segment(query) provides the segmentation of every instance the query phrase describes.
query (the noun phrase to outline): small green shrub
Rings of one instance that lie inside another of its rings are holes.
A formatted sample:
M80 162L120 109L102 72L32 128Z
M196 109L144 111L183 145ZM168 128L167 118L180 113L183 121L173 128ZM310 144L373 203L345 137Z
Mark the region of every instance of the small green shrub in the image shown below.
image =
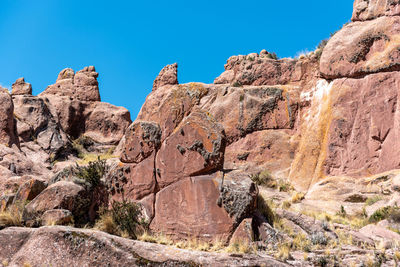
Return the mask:
M365 203L368 206L370 206L379 201L382 200L382 197L378 195L376 196L374 196L367 199Z
M268 58L276 60L278 60L278 58L277 54L273 52L274 53L270 53L266 55L267 57Z
M113 222L114 222L120 232L126 234L133 239L137 239L137 236L142 232L148 228L147 223L139 219L140 215L141 215L140 208L138 204L132 202L126 201L121 202L113 201L111 204L111 210L110 210Z
M270 173L269 171L265 170L261 172L260 172L257 174L251 175L250 177L254 183L255 183L258 185L264 185L271 188L275 188L277 187L277 183Z
M338 216L343 217L343 218L347 216L347 211L346 213L345 209L343 205L341 205L340 210L335 214Z
M386 206L388 207L384 207L377 210L369 217L368 221L371 223L375 223L388 218L391 218L391 216L394 216L394 218L397 218L397 216L400 216L399 213L399 208L397 207Z
M92 161L86 166L82 166L76 165L76 176L81 179L88 183L89 185L94 187L98 186L101 182L101 178L103 177L106 172L107 167L106 162L105 160L101 160L99 156L97 160L98 161Z
M244 86L240 83L242 82L236 81L231 85L234 87L241 87Z

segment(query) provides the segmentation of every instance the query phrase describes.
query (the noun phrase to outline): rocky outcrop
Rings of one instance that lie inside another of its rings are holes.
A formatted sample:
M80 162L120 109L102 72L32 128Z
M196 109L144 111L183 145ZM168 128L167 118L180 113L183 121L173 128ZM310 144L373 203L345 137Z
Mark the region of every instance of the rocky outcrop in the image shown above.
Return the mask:
M8 228L0 231L0 261L10 266L20 266L26 264L34 266L46 265L51 266L63 266L67 265L74 266L289 266L268 256L264 255L244 255L239 257L225 253L211 253L186 250L155 244L131 240L110 235L103 232L60 226L55 227L27 228Z
M94 66L89 66L81 70L76 73L72 69L68 68L61 71L58 76L56 83L47 87L45 91L40 94L40 96L50 95L65 96L71 97L71 98L83 101L100 101L100 96L97 78L98 74L95 70Z
M160 188L164 188L170 184L178 181L182 178L189 176L194 176L209 173L221 169L223 164L223 155L225 147L225 138L223 128L212 120L203 110L198 110L193 112L181 122L181 123L167 139L162 144L156 158L157 178L158 184Z
M26 83L23 77L18 79L17 79L15 83L12 86L12 90L11 94L14 95L32 95L32 87L30 83Z
M400 16L400 2L397 0L355 0L352 18L352 21L361 21L374 19L381 16Z
M348 24L331 38L322 53L320 65L321 75L328 79L333 79L346 77L351 78L363 77L368 74L380 72L395 71L400 71L400 44L399 40L400 28L400 17L388 17L384 16L373 20L361 22L356 22Z
M278 60L273 58L272 54L262 50L260 54L252 53L246 56L246 55L233 56L229 58L225 66L225 71L213 82L216 84L230 84L235 86L252 85L260 86L261 85L275 85L280 84L282 85L301 81L312 75L318 62L316 58L317 57L300 60L292 59L284 59Z
M127 163L139 163L151 155L154 151L158 150L161 144L161 130L158 124L156 123L140 121L135 121L126 129L125 136L126 141L124 144L124 150L121 155L121 161Z
M154 81L153 86L153 91L157 90L160 87L167 85L177 85L178 83L177 69L178 67L177 63L173 63L175 64L168 65L164 67Z
M14 144L19 145L18 139L16 133L16 127L13 113L14 111L14 105L11 97L9 93L6 89L0 87L0 144L6 145L10 147Z
M27 225L39 225L42 216L46 211L56 209L63 209L68 210L73 214L75 223L85 223L88 221L93 221L96 215L96 212L100 206L107 202L107 199L103 198L97 199L94 197L95 192L75 183L67 181L60 181L53 184L48 187L30 202L25 207L23 213L23 219Z
M57 119L51 113L49 107L50 103L47 101L39 97L27 95L17 95L12 97L15 106L14 111L17 123L17 129L18 135L22 142L35 141L41 148L54 154L60 153L69 143L69 140L67 136L60 126Z

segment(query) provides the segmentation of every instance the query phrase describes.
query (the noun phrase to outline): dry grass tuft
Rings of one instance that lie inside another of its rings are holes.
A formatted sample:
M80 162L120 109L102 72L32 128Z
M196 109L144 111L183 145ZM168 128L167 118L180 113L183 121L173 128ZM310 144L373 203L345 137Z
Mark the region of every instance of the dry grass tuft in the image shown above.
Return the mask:
M300 192L296 192L292 195L291 202L293 203L297 203L304 199L305 195L304 193Z
M255 246L251 244L246 240L240 240L238 239L233 242L227 247L225 248L225 252L230 253L248 254L249 253L256 252L257 250Z
M275 255L276 258L280 260L285 261L291 258L290 251L290 247L287 243L280 245L276 254Z
M16 205L14 205L10 207L7 210L0 213L0 227L20 226L22 226L22 210L24 209Z

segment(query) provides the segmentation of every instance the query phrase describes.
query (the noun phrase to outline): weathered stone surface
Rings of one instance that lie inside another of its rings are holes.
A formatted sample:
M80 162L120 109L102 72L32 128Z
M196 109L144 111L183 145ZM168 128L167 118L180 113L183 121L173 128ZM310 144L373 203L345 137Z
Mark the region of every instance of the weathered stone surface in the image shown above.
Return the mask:
M57 118L62 129L73 138L78 138L83 134L91 138L98 143L109 144L117 144L124 134L126 129L131 123L130 114L128 110L122 107L117 107L108 103L100 102L82 101L66 97L50 95L45 95L44 99L50 103L49 108L54 117Z
M199 175L218 170L222 168L223 160L223 155L225 147L225 135L222 127L217 123L205 112L201 110L196 110L183 120L179 126L163 143L156 157L157 177L157 181L160 188L163 188L185 177Z
M148 95L138 115L137 120L155 122L159 124L162 131L162 140L165 140L170 135L183 119L185 117L189 115L193 107L199 104L200 100L209 92L209 86L201 83L188 83L190 84L177 85L170 87L162 87Z
M47 226L58 225L66 225L73 224L73 216L71 212L71 211L63 209L51 209L53 210L49 210L45 211L41 217L41 225Z
M160 87L167 85L174 85L178 84L178 80L177 71L178 66L177 63L173 63L175 64L168 65L164 67L154 81L153 86L153 91L157 90Z
M354 6L352 18L352 21L366 20L370 20L382 16L396 16L400 15L400 1L396 0L354 0Z
M14 203L18 202L25 203L29 201L31 201L38 195L47 187L47 183L43 180L34 178L26 182L21 185L18 190L14 198Z
M303 80L308 76L313 76L317 65L317 58L306 58L302 60L287 59L275 60L270 58L269 53L260 53L260 55L253 53L246 56L246 55L233 56L228 59L225 68L225 72L215 79L214 84L231 84L236 86L249 85L267 85L286 84Z
M161 144L161 130L158 124L150 122L139 121L135 121L126 129L125 136L125 141L122 153L120 158L122 162L129 163L139 163L145 159L157 150L158 150Z
M91 202L91 198L88 192L83 187L72 182L65 181L61 181L51 185L28 204L25 207L23 214L23 220L27 222L28 225L36 224L37 222L45 211L55 209L65 209L71 211L74 216L74 219L79 222L83 222L88 219L88 213Z
M100 101L100 97L97 79L98 75L93 66L89 66L91 67L86 67L75 74L73 70L69 68L62 70L58 76L56 83L47 87L45 91L40 94L42 96L48 95L67 96L77 100L86 101Z
M394 244L394 242L400 242L400 235L397 233L393 231L387 229L381 226L371 224L368 225L361 228L359 232L364 235L367 236L375 241L379 242L380 241L385 241L390 242Z
M139 200L148 195L155 192L156 187L155 170L155 153L153 153L139 164L128 164L120 163L112 168L107 176L107 183L113 200L122 201L123 199L134 200Z
M287 177L296 151L296 142L293 142L291 133L286 130L265 130L252 133L227 146L224 155L224 169L236 169L242 167L250 171L258 168L266 170L274 174L275 177Z
M31 95L32 93L32 87L30 83L26 83L23 77L18 79L17 79L15 83L12 86L12 90L11 94L14 95Z
M217 201L220 195L219 188L219 184L215 177L211 176L198 176L196 177L187 177L165 188L157 193L155 205L155 216L150 226L153 232L161 232L175 239L184 239L197 238L211 241L216 238L226 241L234 229L234 218L231 218L228 213L224 208L217 205Z
M54 118L57 118L61 127L64 131L66 133L75 139L79 137L84 131L85 127L85 121L84 112L89 103L81 101L65 96L60 96L48 94L42 97L45 102L49 102L51 104L48 107L52 114Z
M0 212L4 212L12 203L14 199L15 195L13 194L2 194L4 195L0 196Z
M234 220L234 224L235 228L243 219L252 217L253 214L256 208L256 201L258 193L258 188L252 181L249 177L248 174L240 171L233 171L223 175L223 179L220 186L220 196L218 200L218 205L223 207Z
M26 142L35 140L43 149L52 153L57 153L69 144L68 138L58 123L58 120L52 115L48 106L50 102L47 102L41 98L34 96L24 95L22 96L18 95L13 97L14 105L14 113L17 119L17 131L21 141Z
M84 134L99 143L106 144L118 144L118 143L124 134L127 127L131 124L130 113L126 108L120 107L115 106L108 103L102 102L93 102L86 108L83 114L84 116Z
M231 244L234 244L235 242L240 243L245 243L249 244L253 242L254 240L254 235L252 225L252 220L251 218L247 218L242 221L236 229L231 238L230 241Z
M0 143L11 147L14 144L19 145L18 139L16 135L16 126L13 113L14 111L14 107L12 99L9 93L6 89L0 87Z
M331 38L323 51L320 62L320 70L323 77L331 79L346 77L360 77L371 73L400 70L400 17L381 17L374 20L362 22L356 22L348 24Z
M362 79L346 79L336 80L332 86L331 106L332 114L327 142L326 160L324 170L327 175L371 175L399 168L400 164L400 138L400 120L398 104L400 100L400 72L393 72L370 75Z
M216 86L210 90L208 95L202 99L200 105L202 109L206 110L223 126L227 136L228 143L235 141L247 134L257 131L269 129L289 129L293 128L297 112L299 93L294 87L286 86L254 86L243 88L224 86Z
M131 240L110 235L102 232L85 229L80 229L62 226L52 226L33 229L12 227L0 231L0 262L7 262L9 267L21 266L28 263L33 266L39 266L43 265L50 266L145 266L224 266L290 266L265 255L256 255L250 254L237 257L224 253L212 253L186 250L155 244Z

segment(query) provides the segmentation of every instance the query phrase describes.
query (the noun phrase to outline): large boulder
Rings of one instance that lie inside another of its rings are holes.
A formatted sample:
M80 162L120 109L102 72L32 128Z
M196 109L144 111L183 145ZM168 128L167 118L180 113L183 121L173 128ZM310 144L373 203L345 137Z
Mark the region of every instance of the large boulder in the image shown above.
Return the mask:
M18 139L16 133L16 126L14 116L14 107L12 99L10 93L5 89L0 87L0 144L6 145L10 147L14 144L19 145Z
M148 95L138 115L137 120L153 122L158 123L162 131L162 140L165 140L174 130L184 118L190 114L194 106L198 105L200 101L209 91L210 86L200 83L189 83L187 84L177 85L169 87L168 86L160 87L158 90L154 91Z
M275 266L280 267L289 265L278 261L269 256L249 254L239 256L226 253L215 253L185 250L163 245L133 240L110 235L106 233L89 229L80 229L62 226L51 226L53 227L29 228L10 227L0 231L0 262L5 263L9 266L21 266L25 265L38 266L115 266L119 267L126 266L242 266L263 266L270 267Z
M395 17L382 17L369 21L351 23L347 25L332 37L327 44L323 51L320 62L320 67L321 75L328 79L333 79L345 77L361 77L373 73L400 70L400 16Z
M21 141L25 142L34 141L41 146L44 150L55 153L64 148L68 145L69 141L68 137L61 128L56 117L54 117L50 111L49 107L50 103L39 97L27 95L17 95L13 96L14 106L14 113L17 119L17 131Z
M186 177L161 190L156 194L155 207L155 216L150 225L151 230L163 233L170 236L175 239L185 239L196 238L210 241L218 239L226 242L243 219L251 217L255 209L255 202L258 192L257 188L251 180L245 175L232 174L223 176L223 173L213 173L215 174L190 177Z
M75 73L72 69L68 68L61 71L58 76L56 83L47 87L45 91L40 94L41 96L50 95L66 96L83 101L100 101L100 96L97 79L98 74L95 70L94 66L89 66Z
M157 180L159 187L163 188L185 177L209 173L221 169L223 164L223 156L225 148L225 135L223 129L220 124L216 123L207 113L201 110L196 110L183 120L179 126L162 144L156 158Z
M127 127L131 124L130 113L127 109L122 107L118 107L108 103L102 102L93 102L88 105L85 109L83 114L84 118L84 125L85 125L83 134L91 138L99 143L106 144L111 144L115 145L120 141L124 134Z
M95 101L82 101L63 96L46 95L41 98L50 103L49 108L54 117L57 118L63 130L73 138L77 138L84 134L99 143L106 144L117 144L123 136L127 127L131 124L130 113L126 108L114 106L108 103Z
M46 182L44 180L40 179L33 178L28 181L22 184L17 191L13 200L14 203L26 203L30 201L31 201L43 191L47 186Z
M91 204L91 196L85 188L72 182L65 181L61 181L51 185L42 192L28 204L25 207L23 214L23 220L29 225L34 225L38 223L43 213L48 210L57 209L65 209L71 211L76 222L83 222L88 221L89 208Z
M12 90L11 94L14 95L31 95L32 93L32 87L30 83L26 83L23 77L18 79L17 79L15 83L12 86Z
M354 0L354 6L352 18L352 21L358 21L369 20L374 19L381 16L400 16L400 0Z
M158 192L156 196L155 207L155 216L150 226L152 231L165 234L175 239L187 239L194 238L211 241L215 239L219 239L226 242L234 230L234 218L231 218L228 213L224 208L217 205L217 201L220 196L218 180L212 176L200 176L196 177L186 177Z
M173 63L175 64L168 65L164 67L156 78L153 83L153 91L157 90L160 87L167 85L174 85L178 84L178 80L177 71L178 66L177 63Z

